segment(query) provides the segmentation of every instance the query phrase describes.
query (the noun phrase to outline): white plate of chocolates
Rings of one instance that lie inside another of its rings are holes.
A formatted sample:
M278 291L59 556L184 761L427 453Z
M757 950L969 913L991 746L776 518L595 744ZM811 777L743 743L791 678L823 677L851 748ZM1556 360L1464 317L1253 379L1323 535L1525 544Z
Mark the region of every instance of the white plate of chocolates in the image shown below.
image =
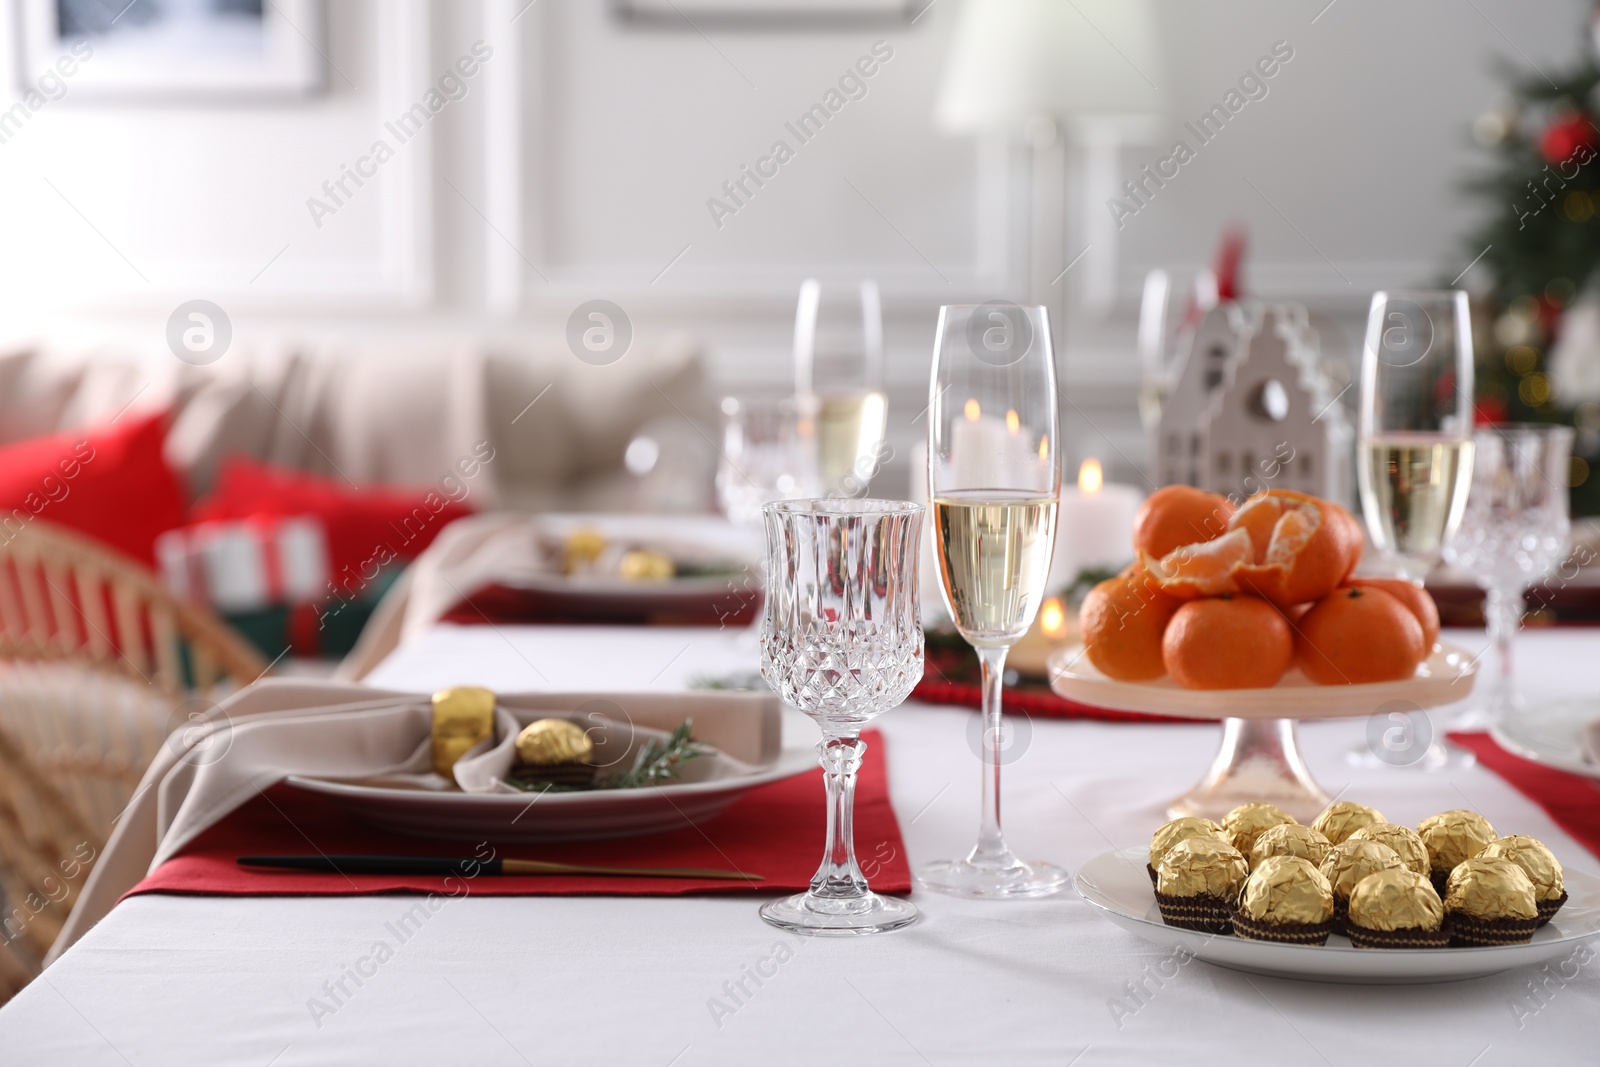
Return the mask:
M1365 805L1342 801L1323 812L1311 826L1302 826L1271 804L1242 805L1218 824L1199 818L1174 819L1157 830L1150 844L1104 853L1081 866L1075 881L1079 895L1118 925L1147 940L1220 966L1278 977L1351 983L1396 984L1465 980L1571 955L1600 933L1600 877L1566 869L1540 841L1521 835L1502 836L1478 813L1460 810L1433 815L1414 828L1393 824Z

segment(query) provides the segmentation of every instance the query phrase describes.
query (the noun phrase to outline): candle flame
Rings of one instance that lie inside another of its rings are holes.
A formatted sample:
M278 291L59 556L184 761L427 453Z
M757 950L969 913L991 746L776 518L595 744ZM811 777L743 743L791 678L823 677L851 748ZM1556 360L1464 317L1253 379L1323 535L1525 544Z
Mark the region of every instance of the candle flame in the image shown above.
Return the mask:
M1038 453L1041 461L1048 461L1049 455L1049 444L1048 435L1042 435L1039 445Z
M1019 434L1020 426L1020 419L1015 409L1007 410L1006 419L1006 424L1009 432L1013 435Z
M980 418L981 412L980 406L978 402L975 398L969 398L964 405L964 416L968 421L975 422Z
M1064 606L1059 597L1050 597L1044 601L1041 607L1040 618L1041 631L1047 638L1058 639L1064 635L1066 620Z
M1095 494L1101 490L1103 483L1103 471L1101 463L1096 458L1088 458L1081 464L1078 479L1079 490L1087 494Z

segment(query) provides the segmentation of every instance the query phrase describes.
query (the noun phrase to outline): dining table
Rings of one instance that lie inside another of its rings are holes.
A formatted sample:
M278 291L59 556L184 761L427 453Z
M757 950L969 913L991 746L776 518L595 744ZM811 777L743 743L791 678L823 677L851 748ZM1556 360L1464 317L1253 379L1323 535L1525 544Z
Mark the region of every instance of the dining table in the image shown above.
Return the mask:
M448 900L333 1012L315 1010L324 992L413 901L403 895L238 897L149 893L126 898L0 1011L0 1063L41 1065L604 1064L680 1067L708 1064L1240 1065L1429 1063L1453 1067L1600 1062L1600 946L1581 947L1560 961L1454 983L1399 985L1340 984L1266 977L1175 955L1112 924L1070 889L1040 900L980 901L913 891L922 919L904 930L853 938L804 938L766 926L757 914L761 893L672 896L462 896ZM1075 870L1101 852L1146 843L1173 799L1197 781L1217 749L1218 724L1013 718L1003 780L1003 821L1013 849ZM424 693L465 684L501 691L676 691L757 669L757 643L746 629L439 624L398 648L365 680L373 686ZM1367 741L1369 723L1359 718L1301 723L1301 745L1312 772L1328 791L1375 807L1408 825L1443 809L1475 808L1501 831L1541 838L1568 868L1600 875L1598 858L1561 829L1541 807L1482 764L1434 770L1354 763L1347 754ZM875 720L887 762L889 793L910 865L963 854L973 839L979 808L978 715L967 708L909 702ZM1529 702L1599 696L1600 630L1552 627L1519 636L1516 672ZM1481 631L1449 630L1443 638L1476 652L1486 643Z

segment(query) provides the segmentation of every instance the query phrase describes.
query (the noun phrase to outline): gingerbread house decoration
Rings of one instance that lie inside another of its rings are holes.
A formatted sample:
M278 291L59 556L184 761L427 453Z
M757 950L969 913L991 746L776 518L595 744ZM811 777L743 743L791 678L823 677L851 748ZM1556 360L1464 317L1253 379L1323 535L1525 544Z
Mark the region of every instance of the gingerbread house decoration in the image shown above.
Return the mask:
M1155 471L1160 484L1183 483L1241 499L1267 488L1293 489L1340 501L1351 499L1350 425L1321 361L1316 337L1303 308L1291 305L1260 307L1229 302L1210 309L1179 350L1160 414L1152 430Z

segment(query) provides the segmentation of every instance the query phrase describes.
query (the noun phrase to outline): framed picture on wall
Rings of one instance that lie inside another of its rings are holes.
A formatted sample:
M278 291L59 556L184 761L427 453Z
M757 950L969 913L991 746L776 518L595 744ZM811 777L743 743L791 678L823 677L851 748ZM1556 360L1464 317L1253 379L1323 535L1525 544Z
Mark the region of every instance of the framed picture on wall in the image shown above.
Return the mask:
M613 0L613 8L618 17L626 21L665 28L690 28L700 27L761 29L804 26L820 28L845 28L903 23L911 20L934 0Z
M44 71L63 63L74 68L69 80L71 95L99 100L159 98L199 102L209 99L248 97L291 97L316 92L324 88L323 10L319 0L18 0L19 77L28 89Z

